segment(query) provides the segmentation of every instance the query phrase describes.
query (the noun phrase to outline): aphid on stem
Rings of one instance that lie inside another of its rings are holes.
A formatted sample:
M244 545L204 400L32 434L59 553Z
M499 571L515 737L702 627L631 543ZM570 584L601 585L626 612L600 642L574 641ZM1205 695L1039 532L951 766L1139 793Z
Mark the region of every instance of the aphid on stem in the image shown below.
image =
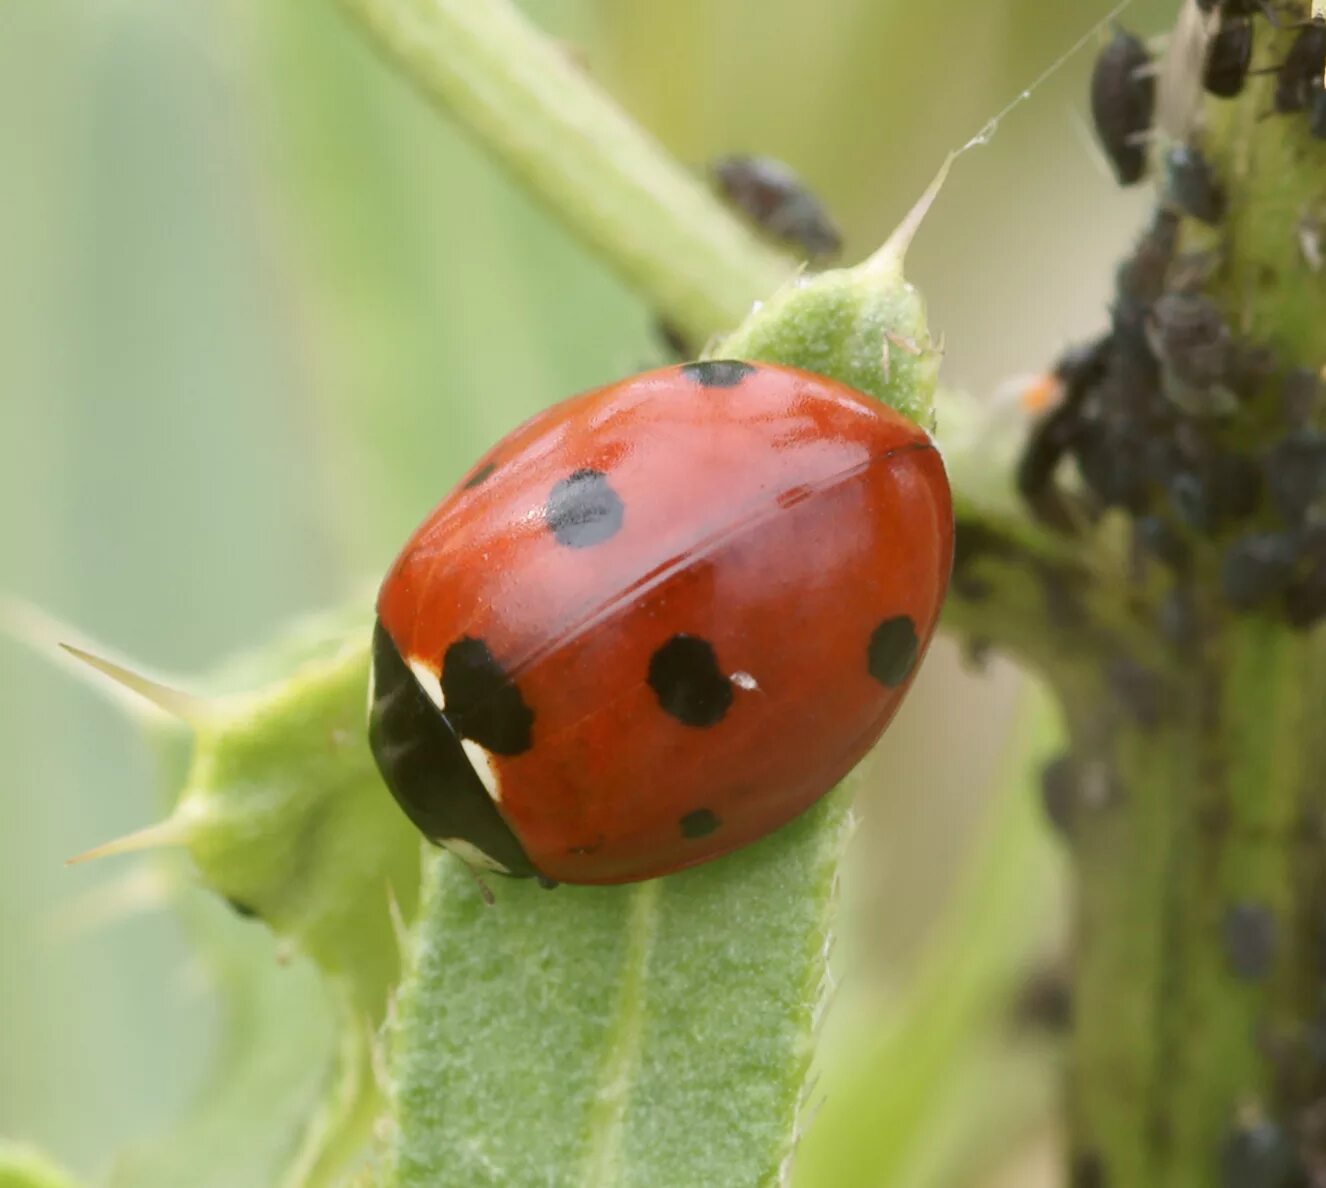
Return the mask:
M1150 53L1140 38L1117 26L1113 37L1099 53L1093 69L1090 92L1092 117L1098 139L1108 158L1120 185L1136 184L1145 175L1147 162L1147 143L1155 108L1155 84Z

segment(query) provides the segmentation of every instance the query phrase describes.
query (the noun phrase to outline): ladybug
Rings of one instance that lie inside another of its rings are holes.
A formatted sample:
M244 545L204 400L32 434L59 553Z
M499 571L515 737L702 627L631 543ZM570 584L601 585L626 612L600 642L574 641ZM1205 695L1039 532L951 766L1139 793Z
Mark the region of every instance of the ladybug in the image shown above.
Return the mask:
M712 859L759 839L810 807L862 758L892 719L933 634L953 562L953 516L944 464L926 432L879 402L821 376L782 367L721 359L651 371L567 400L536 416L492 448L420 526L393 564L378 595L370 700L370 742L381 773L402 808L426 836L480 868L554 883L609 884L649 879Z

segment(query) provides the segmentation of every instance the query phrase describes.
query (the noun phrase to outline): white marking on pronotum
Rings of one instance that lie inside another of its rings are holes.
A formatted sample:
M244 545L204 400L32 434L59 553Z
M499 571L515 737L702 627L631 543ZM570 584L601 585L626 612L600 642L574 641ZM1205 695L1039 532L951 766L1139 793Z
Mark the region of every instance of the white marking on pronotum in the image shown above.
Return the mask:
M459 838L441 838L440 844L456 855L470 867L483 869L505 874L509 873L507 868L470 842Z
M759 686L753 675L744 671L738 671L731 674L730 681L738 687L747 691L753 691L758 690Z
M500 781L491 754L477 743L469 739L461 739L461 745L475 772L494 803L501 803Z
M420 686L429 698L439 710L445 710L445 699L441 688L439 675L430 669L425 662L418 658L411 658L408 663L411 670Z

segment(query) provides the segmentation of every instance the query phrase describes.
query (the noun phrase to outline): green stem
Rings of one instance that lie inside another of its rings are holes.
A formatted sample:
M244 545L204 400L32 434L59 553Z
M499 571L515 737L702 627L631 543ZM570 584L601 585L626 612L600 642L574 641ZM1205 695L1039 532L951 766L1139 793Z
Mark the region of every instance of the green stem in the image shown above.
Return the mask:
M976 1135L991 1103L966 1100L962 1117L942 1116L954 1099L954 1086L976 1065L998 1059L983 1044L1009 1012L1011 998L1033 962L1045 952L1053 920L1043 905L1054 902L1064 868L1027 777L1051 755L1062 736L1054 705L1043 690L1033 687L994 784L998 787L972 857L905 997L884 1027L862 1034L854 1028L846 1072L826 1088L839 1104L816 1120L797 1159L797 1182L807 1187L857 1188L911 1183L910 1172L938 1154L925 1148L934 1129L948 1130L949 1159L960 1160L963 1135ZM1032 1105L1035 1095L1015 1105Z
M619 110L561 45L539 33L505 0L342 0L380 49L425 94L463 124L532 193L539 196L577 234L653 304L660 315L693 341L701 342L741 321L754 303L774 291L793 271L792 262L765 246L651 138Z
M1072 1111L1082 1155L1102 1159L1113 1183L1190 1188L1218 1183L1221 1154L1243 1117L1290 1115L1305 1102L1285 1099L1270 1050L1300 1041L1319 1008L1318 951L1326 841L1318 825L1326 811L1326 745L1316 719L1326 681L1326 648L1266 620L1232 625L1218 646L1218 654L1170 698L1170 713L1150 732L1130 724L1102 738L1098 712L1073 723L1080 756L1094 755L1111 770L1114 792L1083 829L1077 851L1080 875L1078 992ZM1227 933L1236 921L1263 912L1272 925L1269 967L1263 975ZM1290 1064L1303 1064L1307 1053L1284 1053Z
M1094 769L1096 794L1079 804L1075 844L1079 880L1075 1026L1071 1065L1070 1122L1080 1174L1131 1188L1205 1188L1220 1183L1290 1185L1295 1143L1326 1080L1308 1053L1321 1025L1323 873L1326 869L1326 744L1318 721L1326 682L1326 639L1290 630L1272 602L1265 617L1232 612L1218 590L1227 534L1197 539L1194 570L1202 639L1183 665L1156 662L1169 650L1157 640L1148 653L1130 651L1164 682L1155 716L1133 714L1105 677L1062 690L1080 770ZM1229 193L1228 214L1216 231L1185 220L1180 249L1221 252L1206 289L1237 334L1271 348L1279 376L1292 367L1320 367L1326 284L1301 258L1295 227L1319 200L1326 177L1326 156L1294 115L1266 119L1273 77L1254 78L1237 102L1208 101L1203 148ZM1256 458L1286 432L1274 383L1240 409L1228 445ZM1275 66L1296 33L1258 22L1259 65ZM1258 1170L1231 1170L1261 1147ZM1284 529L1268 511L1260 527Z

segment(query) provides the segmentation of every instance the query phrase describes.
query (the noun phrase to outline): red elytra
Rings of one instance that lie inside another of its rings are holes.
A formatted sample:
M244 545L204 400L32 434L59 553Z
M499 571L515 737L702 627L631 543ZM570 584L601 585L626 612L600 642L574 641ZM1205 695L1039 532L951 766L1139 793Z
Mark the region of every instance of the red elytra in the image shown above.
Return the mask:
M820 376L777 366L716 361L651 371L567 400L532 419L495 446L417 530L393 565L379 593L369 740L389 788L425 835L476 863L505 873L580 884L621 883L658 876L720 856L768 834L812 805L862 758L892 719L934 631L951 569L953 533L950 495L941 459L925 431L873 399Z

